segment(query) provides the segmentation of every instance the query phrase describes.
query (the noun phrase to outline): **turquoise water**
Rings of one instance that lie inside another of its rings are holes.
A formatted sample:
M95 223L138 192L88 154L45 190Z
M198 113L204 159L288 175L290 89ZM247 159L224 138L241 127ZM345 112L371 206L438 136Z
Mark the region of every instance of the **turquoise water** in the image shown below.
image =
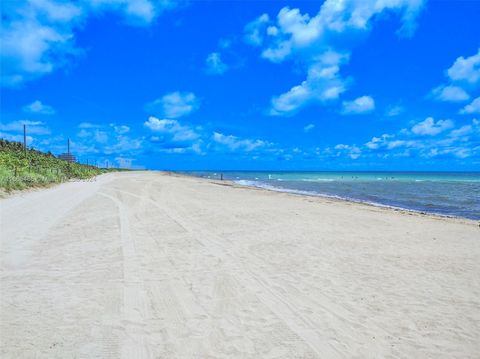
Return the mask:
M192 171L187 174L209 178L219 178L222 173L225 180L233 180L240 184L260 187L269 189L306 195L326 196L379 205L437 214L463 217L473 219L480 219L480 172L270 172L230 171L220 172L210 171Z

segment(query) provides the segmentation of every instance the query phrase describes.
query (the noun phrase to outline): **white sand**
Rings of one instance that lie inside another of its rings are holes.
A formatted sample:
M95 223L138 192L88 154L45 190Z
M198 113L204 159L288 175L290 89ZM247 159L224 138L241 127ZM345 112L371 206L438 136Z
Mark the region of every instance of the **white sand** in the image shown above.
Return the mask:
M105 175L94 182L70 183L1 200L1 342L0 357L5 358L375 358L391 357L414 358L480 358L480 229L476 222L416 215L351 203L244 188L197 179L154 173L138 172Z

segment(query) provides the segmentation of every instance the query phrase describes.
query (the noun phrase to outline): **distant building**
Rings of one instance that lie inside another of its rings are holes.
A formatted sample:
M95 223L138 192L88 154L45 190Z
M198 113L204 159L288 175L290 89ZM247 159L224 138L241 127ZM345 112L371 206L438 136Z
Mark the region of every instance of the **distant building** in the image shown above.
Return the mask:
M76 158L73 154L63 153L59 155L58 158L72 163L76 162Z

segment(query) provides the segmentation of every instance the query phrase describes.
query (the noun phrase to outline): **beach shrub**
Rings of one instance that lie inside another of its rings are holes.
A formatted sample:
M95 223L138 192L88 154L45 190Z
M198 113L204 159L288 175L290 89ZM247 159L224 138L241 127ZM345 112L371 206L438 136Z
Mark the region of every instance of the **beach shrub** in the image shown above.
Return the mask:
M58 183L73 179L87 179L107 172L119 170L114 168L106 169L78 163L70 162L57 158L51 152L46 153L30 148L25 151L21 143L0 139L0 187L6 191L17 190L33 187L47 186L51 184Z

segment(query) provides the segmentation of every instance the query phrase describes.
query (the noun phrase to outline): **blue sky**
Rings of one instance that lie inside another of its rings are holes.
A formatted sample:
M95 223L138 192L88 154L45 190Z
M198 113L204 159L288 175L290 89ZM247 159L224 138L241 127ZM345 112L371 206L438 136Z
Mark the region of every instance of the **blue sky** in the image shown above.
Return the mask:
M83 0L68 2L48 0L2 2L1 63L1 114L0 137L20 141L23 122L27 124L29 145L58 154L66 151L66 139L70 138L73 151L80 159L148 169L382 170L479 170L480 163L480 3L472 1L375 0L315 1L221 1Z

